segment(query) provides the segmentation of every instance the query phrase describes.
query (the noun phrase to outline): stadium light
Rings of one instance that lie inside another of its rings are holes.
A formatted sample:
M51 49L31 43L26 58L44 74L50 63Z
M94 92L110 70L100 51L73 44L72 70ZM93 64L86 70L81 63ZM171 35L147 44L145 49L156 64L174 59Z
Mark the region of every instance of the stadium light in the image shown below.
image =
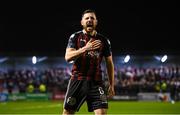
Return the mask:
M128 56L127 54L125 58L124 57L124 62L127 63L129 62L130 58L129 54Z
M32 63L35 64L37 63L37 59L36 56L33 56L32 59Z
M43 61L47 59L47 57L43 57L38 59L37 58L37 62L39 62Z
M0 59L0 63L2 63L6 61L7 60L9 59L6 57Z
M154 56L154 58L163 63L167 60L168 56L166 55L162 56Z
M167 55L165 55L161 58L161 62L164 63L167 59Z
M159 61L162 59L158 56L154 56L155 59Z

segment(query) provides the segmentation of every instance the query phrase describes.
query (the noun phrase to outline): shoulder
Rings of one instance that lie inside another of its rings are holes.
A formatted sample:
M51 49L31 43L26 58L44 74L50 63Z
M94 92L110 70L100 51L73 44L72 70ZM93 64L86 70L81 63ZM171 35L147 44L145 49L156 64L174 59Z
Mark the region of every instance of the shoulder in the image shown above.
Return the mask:
M78 31L76 32L75 32L72 34L70 36L71 40L73 38L75 38L83 33L82 31Z
M110 45L111 44L109 38L100 33L97 33L97 37L101 39L100 40L104 42L106 44Z

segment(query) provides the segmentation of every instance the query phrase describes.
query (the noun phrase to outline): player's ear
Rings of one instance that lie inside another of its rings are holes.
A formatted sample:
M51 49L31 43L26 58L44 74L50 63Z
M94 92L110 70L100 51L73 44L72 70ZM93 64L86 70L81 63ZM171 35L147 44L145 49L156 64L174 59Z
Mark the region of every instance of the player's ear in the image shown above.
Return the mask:
M82 19L80 22L83 27L83 24Z
M98 20L96 20L95 24L96 22L96 26L98 24Z

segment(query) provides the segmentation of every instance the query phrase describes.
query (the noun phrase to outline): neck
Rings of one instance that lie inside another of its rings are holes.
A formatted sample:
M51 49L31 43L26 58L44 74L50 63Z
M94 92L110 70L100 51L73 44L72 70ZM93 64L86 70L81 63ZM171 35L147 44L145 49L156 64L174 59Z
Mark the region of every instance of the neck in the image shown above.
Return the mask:
M93 32L88 32L83 29L83 33L88 34L92 36L96 36L97 32L96 30L91 31Z

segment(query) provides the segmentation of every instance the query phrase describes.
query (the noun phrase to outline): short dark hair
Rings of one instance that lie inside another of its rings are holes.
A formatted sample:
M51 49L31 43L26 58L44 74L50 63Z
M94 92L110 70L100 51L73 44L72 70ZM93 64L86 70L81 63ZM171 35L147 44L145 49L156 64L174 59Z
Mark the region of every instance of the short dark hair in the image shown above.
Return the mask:
M94 13L96 16L96 14L95 10L89 9L85 10L82 14L82 18L84 15L84 14L89 13Z

